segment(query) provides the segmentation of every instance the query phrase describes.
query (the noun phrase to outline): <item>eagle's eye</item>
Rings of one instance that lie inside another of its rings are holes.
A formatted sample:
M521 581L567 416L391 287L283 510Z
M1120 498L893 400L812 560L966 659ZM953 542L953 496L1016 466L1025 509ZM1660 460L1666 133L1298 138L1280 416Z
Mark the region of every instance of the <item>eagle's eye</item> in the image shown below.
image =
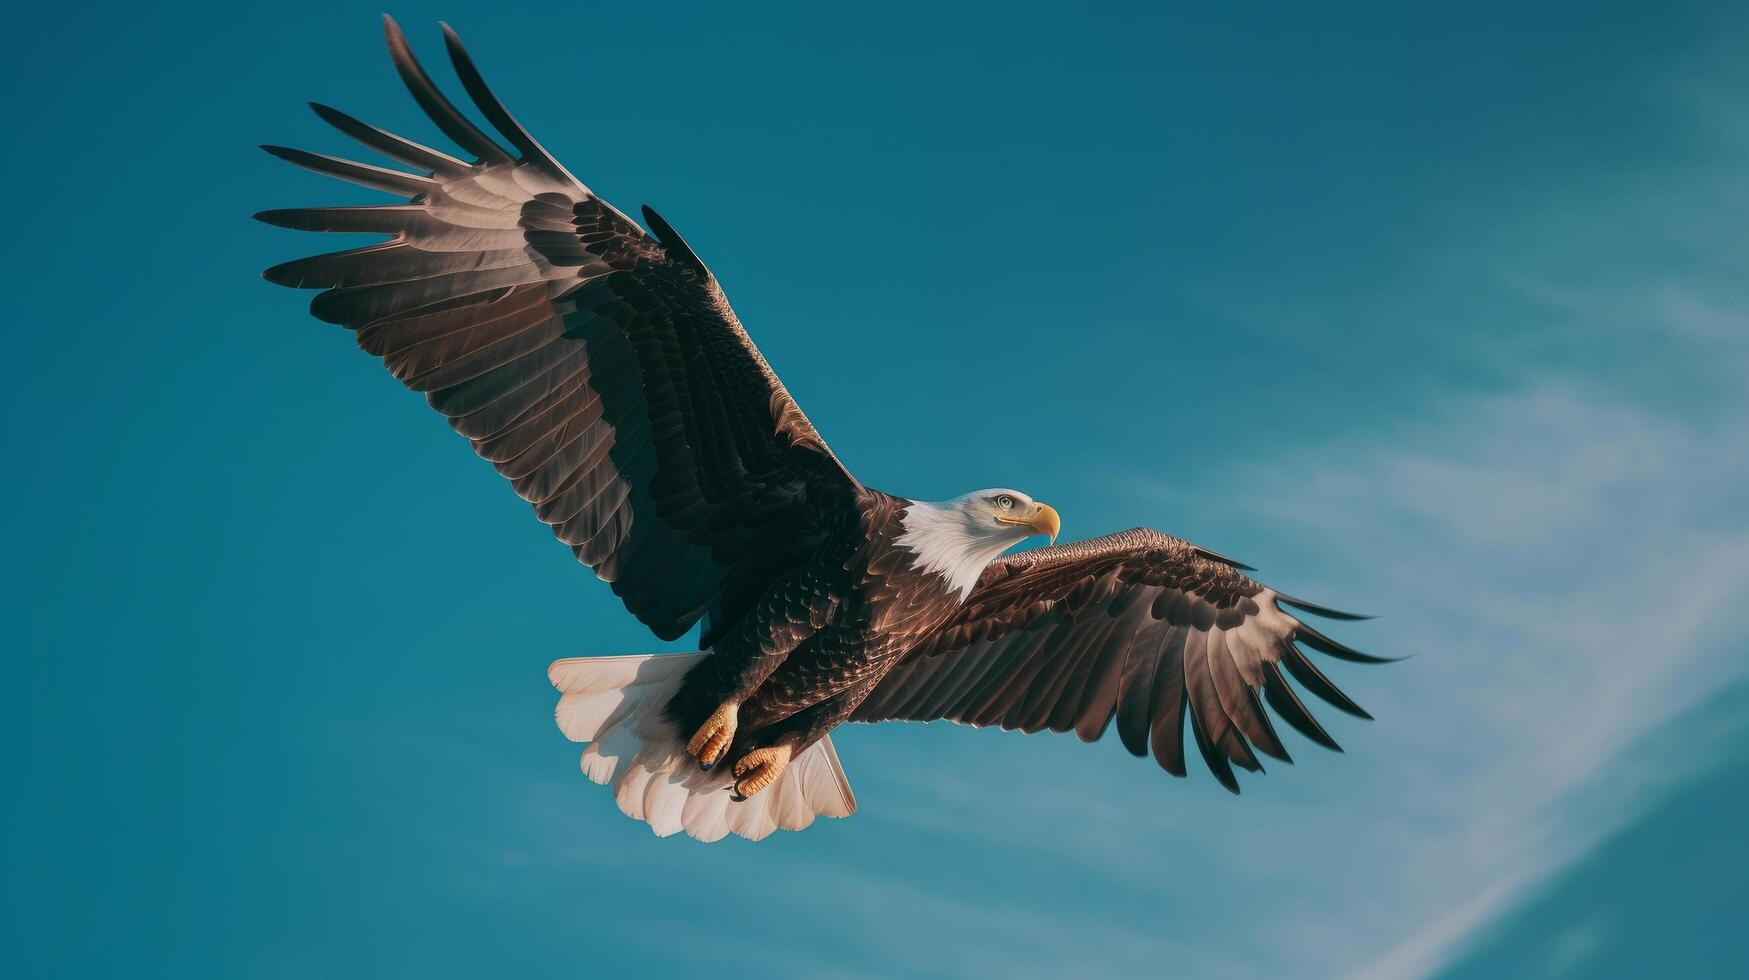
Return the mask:
M1012 510L1016 505L1016 501L1013 496L1006 494L1001 494L996 499L996 503L999 508L1003 510Z

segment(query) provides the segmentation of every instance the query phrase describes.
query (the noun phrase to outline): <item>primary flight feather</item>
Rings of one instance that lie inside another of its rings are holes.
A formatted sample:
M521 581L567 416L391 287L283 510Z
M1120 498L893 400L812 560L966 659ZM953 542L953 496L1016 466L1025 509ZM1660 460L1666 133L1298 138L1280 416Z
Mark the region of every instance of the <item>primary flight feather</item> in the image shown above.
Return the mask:
M405 198L400 204L265 211L258 219L295 230L389 235L388 241L285 263L264 273L273 283L320 290L311 312L355 331L358 344L440 412L659 638L674 639L700 626L699 654L562 659L551 666L561 730L586 748L583 772L613 788L620 809L662 834L762 837L856 808L828 733L845 721L934 720L1099 738L1113 722L1126 749L1184 776L1185 730L1216 779L1237 793L1233 766L1259 771L1258 753L1289 760L1266 706L1311 741L1336 749L1288 680L1347 713L1367 715L1318 671L1301 647L1351 661L1378 661L1332 640L1289 611L1356 619L1264 588L1228 558L1146 528L1001 557L1031 535L1057 536L1057 511L1013 489L985 489L945 502L918 502L863 486L833 454L746 334L713 275L665 220L644 207L645 229L591 192L540 146L491 93L452 30L443 32L460 83L497 137L474 124L428 77L392 19L385 18L390 56L415 100L464 156L420 145L322 105L318 115L365 146L417 173L270 145L268 152L307 169Z

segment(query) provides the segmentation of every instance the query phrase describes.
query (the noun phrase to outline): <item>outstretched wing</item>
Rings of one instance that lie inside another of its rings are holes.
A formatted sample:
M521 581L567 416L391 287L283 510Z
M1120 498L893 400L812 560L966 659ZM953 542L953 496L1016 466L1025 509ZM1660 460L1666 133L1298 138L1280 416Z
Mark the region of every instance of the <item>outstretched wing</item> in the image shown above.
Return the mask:
M571 176L511 117L486 86L454 33L444 27L449 54L466 91L509 148L476 127L430 80L392 20L385 18L390 56L418 104L471 161L412 142L320 105L318 115L369 148L420 172L412 173L276 146L267 151L306 169L407 198L393 205L267 211L258 219L292 229L389 235L388 241L282 264L265 272L266 279L288 286L325 289L311 304L315 317L354 329L358 343L441 413L534 507L537 515L661 637L676 638L714 606L714 617L734 616L725 604L763 592L763 584L811 545L856 486L752 344L709 271L661 218L645 208L655 239Z
M1349 661L1381 662L1337 643L1284 610L1284 605L1339 619L1363 619L1280 595L1247 577L1228 559L1156 531L1140 529L1023 553L996 561L987 568L959 613L905 656L855 712L852 721L945 720L1031 732L1073 730L1086 742L1098 739L1115 717L1121 742L1136 756L1153 755L1173 775L1185 776L1183 734L1186 715L1198 749L1221 784L1238 793L1232 766L1261 770L1255 750L1290 762L1263 702L1309 739L1340 751L1282 676L1282 667L1306 689L1348 714L1370 717L1317 670L1297 644Z

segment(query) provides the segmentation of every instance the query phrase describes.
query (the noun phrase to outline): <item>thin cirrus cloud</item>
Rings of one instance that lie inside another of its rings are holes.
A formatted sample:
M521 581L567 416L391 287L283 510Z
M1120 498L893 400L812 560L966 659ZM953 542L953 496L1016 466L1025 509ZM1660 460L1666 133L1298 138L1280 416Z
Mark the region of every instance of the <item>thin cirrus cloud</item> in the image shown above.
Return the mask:
M1430 241L1419 284L1468 290L1469 305L1398 312L1418 329L1477 341L1439 346L1440 356L1489 379L1465 386L1428 364L1422 390L1367 429L1308 444L1251 446L1262 465L1234 464L1207 480L1132 475L1137 494L1217 525L1264 527L1270 540L1316 542L1316 555L1270 576L1321 574L1321 589L1367 598L1382 653L1406 648L1424 654L1395 670L1377 726L1361 735L1365 769L1341 774L1343 797L1300 801L1289 840L1248 839L1247 854L1295 869L1250 892L1252 910L1276 924L1261 945L1275 966L1380 978L1429 975L1670 788L1709 765L1720 742L1698 737L1650 765L1631 758L1643 738L1742 678L1740 609L1749 598L1749 533L1740 512L1749 484L1749 418L1739 409L1749 381L1749 324L1741 316L1749 274L1749 186L1735 176L1738 152L1713 171L1637 173L1543 194L1541 205L1479 230L1450 225L1447 239ZM1717 106L1689 83L1673 87L1672 113ZM1224 821L1214 814L1177 832L1219 842ZM1285 311L1234 307L1231 316L1255 324ZM1287 856L1307 839L1319 840L1317 856ZM1307 876L1320 881L1318 901L1305 900ZM1564 962L1581 961L1581 936Z
M1389 715L1415 721L1388 727L1394 751L1378 760L1370 820L1393 828L1416 827L1397 867L1373 885L1403 898L1405 936L1360 976L1419 976L1538 881L1614 829L1606 819L1578 825L1560 818L1562 802L1588 786L1629 744L1741 674L1727 651L1731 614L1749 595L1749 534L1695 519L1712 501L1748 484L1749 424L1718 429L1691 427L1553 380L1539 388L1454 406L1448 429L1413 432L1408 444L1311 476L1269 504L1281 518L1321 530L1336 549L1396 555L1367 588L1393 611L1412 647L1429 652L1402 669L1418 674Z
M1745 210L1741 182L1723 178L1690 186L1679 196L1662 187L1624 205L1602 200L1525 218L1518 252L1495 252L1501 293L1523 304L1529 323L1517 351L1531 350L1578 329L1603 356L1527 357L1509 366L1510 388L1456 396L1383 440L1356 438L1307 450L1255 477L1263 489L1246 504L1286 525L1311 530L1349 566L1372 560L1372 574L1354 590L1379 597L1408 646L1428 653L1404 668L1420 675L1390 714L1415 723L1388 726L1395 751L1379 759L1372 819L1383 829L1410 827L1399 866L1367 876L1367 887L1400 899L1392 945L1353 966L1359 977L1397 977L1429 974L1553 875L1712 757L1701 740L1651 766L1626 764L1631 745L1742 676L1738 610L1749 597L1749 534L1739 510L1749 483L1749 418L1732 409L1749 379L1749 337L1731 303L1745 280L1744 236L1725 227ZM1615 805L1573 812L1573 800L1607 782ZM1606 274L1588 279L1559 257L1578 252L1596 257ZM1699 222L1703 203L1731 205Z

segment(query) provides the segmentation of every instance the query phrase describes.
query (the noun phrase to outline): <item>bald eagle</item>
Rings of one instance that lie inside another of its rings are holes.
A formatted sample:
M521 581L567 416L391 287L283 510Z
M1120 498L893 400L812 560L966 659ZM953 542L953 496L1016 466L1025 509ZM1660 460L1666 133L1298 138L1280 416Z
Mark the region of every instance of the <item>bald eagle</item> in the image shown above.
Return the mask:
M437 410L658 638L673 640L699 626L699 653L562 659L550 667L563 734L587 745L580 764L589 779L611 785L620 809L662 834L755 838L853 812L856 804L828 734L845 721L934 720L1099 738L1114 721L1124 748L1185 776L1184 730L1219 783L1237 793L1234 767L1259 771L1258 753L1289 760L1264 705L1314 743L1337 749L1282 674L1343 712L1368 717L1308 660L1302 646L1349 661L1378 662L1327 637L1295 614L1360 619L1268 589L1244 574L1249 567L1169 535L1142 528L1057 546L1058 512L1016 489L985 489L939 503L907 499L863 486L830 450L744 331L713 274L666 220L645 206L643 228L575 179L503 108L447 25L446 48L463 87L502 142L475 124L430 80L392 19L385 19L390 57L416 103L461 150L460 156L405 139L321 104L314 111L343 133L413 172L270 145L264 150L297 166L404 198L395 204L264 211L257 218L288 229L390 236L374 244L285 263L263 273L274 284L317 289L312 314L355 331L356 342ZM1002 553L1038 534L1053 545L1004 557Z

